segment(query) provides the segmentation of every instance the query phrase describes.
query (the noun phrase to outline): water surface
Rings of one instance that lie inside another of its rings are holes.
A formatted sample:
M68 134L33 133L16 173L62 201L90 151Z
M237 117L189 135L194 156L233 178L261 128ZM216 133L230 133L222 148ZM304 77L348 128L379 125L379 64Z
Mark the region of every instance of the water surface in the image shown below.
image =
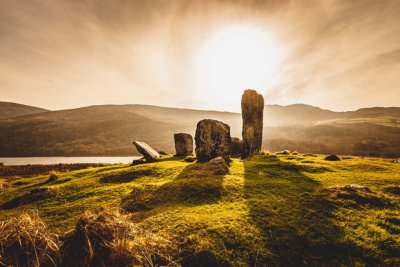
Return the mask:
M82 163L105 163L109 164L124 163L131 163L131 161L140 157L131 156L129 157L19 157L11 158L13 157L4 158L0 158L0 163L3 163L5 165L24 165L31 164L29 165L42 164L46 165L53 164L57 164L61 163L65 164Z

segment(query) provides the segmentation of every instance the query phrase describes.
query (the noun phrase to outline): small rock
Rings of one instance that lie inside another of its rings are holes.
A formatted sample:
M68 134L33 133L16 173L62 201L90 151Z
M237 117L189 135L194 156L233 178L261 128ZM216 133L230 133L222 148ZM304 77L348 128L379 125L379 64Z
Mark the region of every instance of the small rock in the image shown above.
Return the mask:
M393 160L390 162L395 163L399 163L399 160Z
M137 165L141 164L146 163L146 161L144 157L141 157L143 158L133 160L132 163L132 165Z
M153 162L158 160L159 158L160 160L160 155L157 151L152 148L147 144L145 142L135 141L133 143L137 149L139 153L140 153L143 155L147 162Z
M290 151L288 150L283 150L285 151L276 152L277 155L289 155L290 153Z
M314 157L318 157L316 156L318 155L314 154L306 153L308 154L304 154L302 155L308 157L306 156Z
M169 155L169 153L165 151L162 150L157 152L161 155Z
M175 147L176 151L176 156L187 156L193 154L193 138L190 134L184 133L176 133L178 134L174 134Z
M325 156L324 160L331 161L340 161L340 158L338 156L334 155L330 155L326 157Z
M196 157L194 156L189 156L183 159L185 160L183 161L188 162L192 162L196 161Z
M227 174L229 173L229 169L225 162L225 160L221 157L216 157L208 162L207 164L206 162L206 169L213 172L213 174L218 175L222 175Z
M230 155L233 157L237 156L241 156L243 147L243 141L238 138L234 137L232 138L231 139L231 148Z

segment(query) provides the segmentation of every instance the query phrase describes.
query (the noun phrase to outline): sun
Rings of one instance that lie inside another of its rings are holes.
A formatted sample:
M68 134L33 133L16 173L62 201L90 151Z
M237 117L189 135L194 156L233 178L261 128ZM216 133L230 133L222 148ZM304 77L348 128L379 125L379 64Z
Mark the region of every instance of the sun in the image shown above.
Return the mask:
M214 108L219 107L220 110L224 110L235 111L240 109L240 98L244 89L249 88L254 88L258 90L262 93L270 86L276 83L277 78L274 74L283 57L283 53L281 49L267 32L260 28L240 25L242 26L231 26L219 30L207 38L197 55L195 64L196 78L196 98L200 101L205 102L206 106L210 108Z

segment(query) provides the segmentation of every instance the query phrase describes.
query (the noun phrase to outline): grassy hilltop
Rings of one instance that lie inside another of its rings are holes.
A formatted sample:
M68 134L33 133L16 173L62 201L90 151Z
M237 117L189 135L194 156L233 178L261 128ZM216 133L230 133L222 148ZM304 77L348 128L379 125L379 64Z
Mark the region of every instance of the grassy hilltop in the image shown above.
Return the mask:
M121 207L128 212L128 217L141 231L134 238L142 242L149 233L162 243L163 259L156 255L150 255L152 264L168 262L172 265L199 266L256 266L275 265L290 266L313 265L400 265L400 163L379 159L346 158L337 162L324 161L322 156L284 155L258 155L247 161L233 160L230 165L230 175L214 175L198 169L199 163L187 163L180 158L166 157L159 162L134 166L126 165L112 165L56 174L57 178L49 179L49 174L32 177L13 177L3 178L3 189L0 195L0 220L15 217L24 210L37 209L41 218L49 225L49 230L62 236L74 227L85 211L90 211L94 214L110 208ZM368 187L370 191L351 192L339 187L347 184L357 184ZM30 195L29 201L24 201L32 190L43 187L50 188L45 195Z

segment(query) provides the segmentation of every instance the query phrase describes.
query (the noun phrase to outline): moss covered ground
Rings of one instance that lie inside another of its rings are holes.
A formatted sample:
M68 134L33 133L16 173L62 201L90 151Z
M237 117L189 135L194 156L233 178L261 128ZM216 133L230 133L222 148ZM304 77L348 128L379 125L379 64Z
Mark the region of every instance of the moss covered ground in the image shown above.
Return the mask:
M0 192L0 222L27 210L35 209L53 232L63 235L74 227L77 221L85 211L97 212L111 208L120 207L128 212L135 225L167 241L172 265L197 266L300 266L304 265L331 266L345 265L362 266L400 266L400 164L389 160L348 157L343 157L341 161L333 162L323 160L323 156L283 155L258 155L247 161L233 159L229 167L230 173L226 175L213 175L195 167L200 163L185 162L183 158L165 157L159 162L133 166L127 165L112 165L56 174L57 178L49 179L49 174L31 177L14 177L0 178L3 188ZM356 184L368 187L368 191L353 192L339 189L348 184ZM46 191L34 190L38 188L50 188Z

